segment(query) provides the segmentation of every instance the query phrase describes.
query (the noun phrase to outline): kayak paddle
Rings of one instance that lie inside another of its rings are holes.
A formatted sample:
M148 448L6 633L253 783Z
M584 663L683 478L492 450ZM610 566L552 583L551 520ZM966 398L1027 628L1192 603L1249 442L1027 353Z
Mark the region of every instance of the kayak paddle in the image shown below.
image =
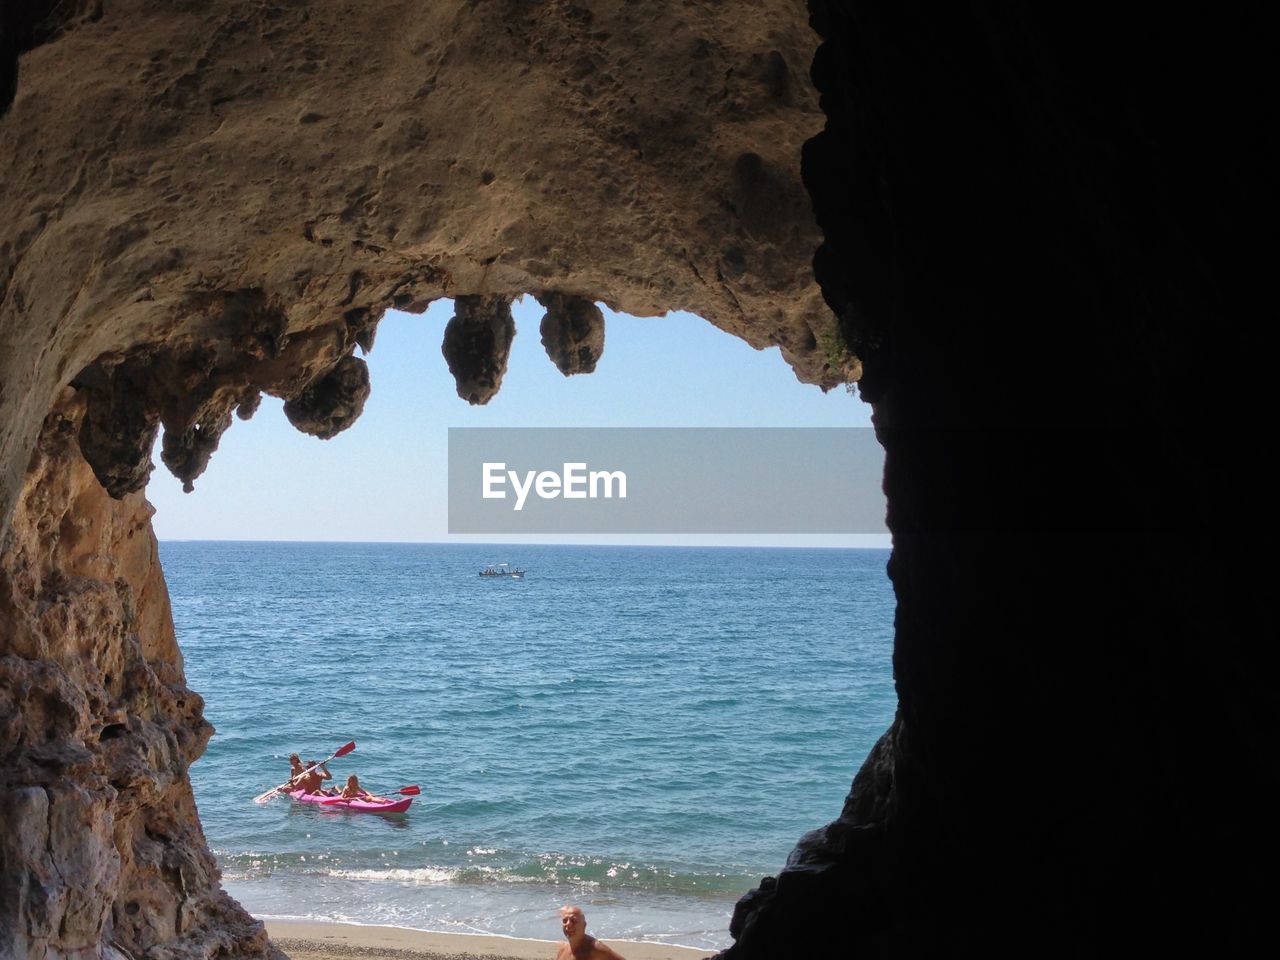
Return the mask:
M332 755L308 768L301 776L314 770L332 760L346 755L354 750L356 746L355 742L351 741L341 747ZM265 792L254 799L254 803L264 804L293 783L295 778L291 778L284 783Z
M398 790L389 792L387 795L396 795L415 796L420 795L422 789L417 785L404 786ZM330 805L350 799L339 796L336 796L320 801L318 805ZM376 797L380 794L374 794Z

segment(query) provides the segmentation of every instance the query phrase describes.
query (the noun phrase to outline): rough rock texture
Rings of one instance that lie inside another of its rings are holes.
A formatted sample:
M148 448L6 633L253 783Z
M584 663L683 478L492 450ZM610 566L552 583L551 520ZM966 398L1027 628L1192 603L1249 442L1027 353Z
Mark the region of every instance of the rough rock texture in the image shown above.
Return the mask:
M43 425L0 557L0 768L0 957L196 958L233 950L242 955L271 955L264 931L218 887L218 872L199 825L186 771L214 731L202 717L203 700L186 687L146 500L139 493L112 500L83 459L77 442L88 398L67 387Z
M9 0L0 14L0 114L4 113L16 93L20 54L51 41L64 31L80 23L95 20L102 15L102 0Z
M236 415L251 416L264 392L284 398L291 423L326 438L356 419L371 385L355 349L369 350L386 307L418 312L442 296L459 304L443 347L466 399L483 403L498 389L513 331L506 303L523 292L546 296L561 327L555 361L584 370L599 354L590 301L644 315L690 309L761 348L777 344L802 379L830 387L858 373L812 280L810 257L819 239L796 163L802 141L821 126L814 92L804 78L815 43L801 2L716 4L486 0L378 3L376 14L340 0L219 0L203 3L34 2L0 6L0 473L1 576L11 599L0 611L4 654L14 659L0 693L21 699L29 681L63 718L61 727L6 725L0 782L23 790L4 815L60 825L51 833L7 832L0 891L0 929L15 952L106 953L115 943L135 958L176 952L261 954L264 942L217 890L184 772L207 736L196 696L184 693L171 627L161 606L126 602L122 539L105 534L93 572L83 575L54 534L67 522L109 530L138 512L159 430L162 462L191 488ZM133 645L158 652L146 662L159 680L137 701L111 657L134 663ZM100 600L74 604L75 631L40 619L60 609L62 576ZM69 384L76 405L50 420L62 452L33 460L42 423ZM47 743L61 761L43 767L34 759ZM60 893L68 863L82 886ZM150 542L144 522L133 540Z
M455 378L458 396L472 404L485 404L497 394L506 371L512 342L516 332L511 310L512 299L501 296L458 296L455 301L455 314L446 325L442 351L451 373Z
M350 424L368 386L353 350L370 348L381 311L457 295L460 390L477 401L496 390L511 333L496 306L523 292L597 299L637 314L688 308L760 347L775 342L803 380L830 386L859 375L884 446L897 611L898 716L857 776L839 820L804 837L785 869L739 905L732 960L850 953L873 956L1237 954L1267 930L1277 844L1274 675L1257 642L1274 634L1272 570L1256 558L1279 534L1269 453L1275 350L1254 321L1269 298L1276 127L1268 100L1271 31L1241 15L1026 6L811 0L824 45L813 65L829 126L805 147L804 174L825 239L815 263L824 309L808 266L817 237L794 157L819 124L803 74L813 43L796 2L385 2L376 12L338 0L148 2L6 4L0 11L0 101L17 90L0 130L0 448L0 774L0 936L10 953L61 956L261 955L262 935L218 890L183 771L208 736L196 696L185 690L140 495L158 425L165 428L164 462L188 483L204 468L233 411L250 416L263 391L286 398L299 424L323 436Z
M284 403L284 412L292 425L303 432L325 439L331 438L352 424L360 416L371 389L368 367L364 361L354 356L344 356L334 367L312 382L298 395Z
M538 296L538 301L547 310L540 325L541 341L551 360L565 376L593 372L604 350L605 323L602 311L595 303L584 298L554 293Z
M245 419L255 410L263 390L287 397L286 414L298 429L327 439L351 424L358 415L369 392L367 369L351 352L361 342L371 346L372 323L366 310L347 311L331 323L291 335L282 307L255 288L202 297L192 304L209 328L202 336L183 335L163 343L149 343L102 355L73 378L74 385L85 392L89 409L81 431L81 448L103 485L116 497L141 489L150 473L150 454L160 425L164 427L162 461L189 489L207 466L223 432L231 425L233 409Z
M25 36L16 97L0 124L0 223L0 496L0 521L7 516L38 427L58 388L95 364L155 371L126 389L146 397L120 447L137 449L138 426L157 417L181 437L172 459L187 481L198 472L246 382L287 399L299 393L295 360L234 356L237 350L285 350L297 338L347 338L347 327L374 324L388 306L421 311L432 299L564 291L641 315L688 309L761 348L777 344L802 379L830 387L857 374L851 355L822 347L838 335L812 278L811 257L819 239L796 163L802 141L821 127L815 94L805 77L815 44L801 0L720 4L491 0L379 3L376 16L344 0L240 0L171 4L115 0L96 18L69 19L36 35L16 8L0 12L0 35ZM130 451L121 464L95 464L120 482L139 468ZM305 381L332 367L343 355L336 344ZM69 18L76 4L50 5L50 16ZM193 398L171 381L177 375L196 386ZM106 398L117 409L137 402Z

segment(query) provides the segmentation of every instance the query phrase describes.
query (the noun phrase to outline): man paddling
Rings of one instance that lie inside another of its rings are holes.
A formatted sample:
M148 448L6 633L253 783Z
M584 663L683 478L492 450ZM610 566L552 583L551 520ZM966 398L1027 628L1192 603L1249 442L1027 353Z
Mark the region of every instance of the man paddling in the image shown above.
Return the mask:
M560 908L562 931L568 942L559 945L555 960L625 960L610 947L586 933L585 915L579 906L565 905Z
M309 760L306 766L308 768L295 783L296 788L307 794L327 794L331 792L323 789L323 780L333 780L332 774L328 771L326 763L318 763Z

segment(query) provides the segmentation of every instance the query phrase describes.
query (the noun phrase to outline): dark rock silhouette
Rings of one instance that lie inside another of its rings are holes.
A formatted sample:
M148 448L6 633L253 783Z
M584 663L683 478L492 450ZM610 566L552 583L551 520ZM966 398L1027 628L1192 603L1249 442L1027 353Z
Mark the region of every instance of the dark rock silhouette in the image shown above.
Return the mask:
M299 394L284 403L284 411L291 424L303 432L325 439L331 438L354 423L362 411L371 389L368 367L364 361L354 356L345 356L333 368L311 383Z
M539 296L538 301L547 311L540 325L541 341L551 360L565 376L593 372L604 350L605 323L602 311L589 299L562 294L552 293Z
M511 299L506 297L458 296L455 301L455 315L446 325L442 350L451 374L455 377L458 396L472 404L484 405L497 394L506 371L512 342L516 331L511 312Z
M1271 572L1254 551L1277 532L1266 446L1271 353L1249 318L1269 270L1258 263L1273 186L1275 124L1262 121L1263 25L1164 11L1159 15L1111 9L1104 18L990 4L962 7L812 1L815 27L825 36L813 68L829 124L804 150L804 173L825 238L815 262L818 280L864 370L858 391L874 405L895 547L889 569L898 599L894 664L901 708L855 781L839 820L804 839L784 869L739 905L731 960L822 954L834 943L851 956L1096 956L1130 953L1242 954L1267 913L1277 828L1267 807L1278 777L1264 745L1274 741L1276 700L1260 655Z
M1268 25L1245 13L1158 11L811 0L822 111L804 78L815 42L795 1L686 7L679 4L388 4L366 21L338 3L118 5L86 1L5 4L0 18L0 718L0 954L144 958L270 956L263 930L220 890L185 773L210 736L199 697L186 688L142 490L159 428L164 463L189 485L206 467L233 410L250 416L263 392L288 399L292 421L321 437L352 424L370 387L356 348L371 350L382 311L457 298L444 349L464 399L485 403L499 387L512 335L508 302L524 292L547 298L551 358L570 373L599 358L588 302L645 315L685 308L760 348L775 346L803 381L829 388L857 378L885 448L900 711L856 777L840 817L815 831L733 914L731 960L841 953L870 956L1242 953L1270 918L1276 702L1265 648L1274 634L1268 552L1278 533L1271 457L1274 364L1267 314L1275 159Z

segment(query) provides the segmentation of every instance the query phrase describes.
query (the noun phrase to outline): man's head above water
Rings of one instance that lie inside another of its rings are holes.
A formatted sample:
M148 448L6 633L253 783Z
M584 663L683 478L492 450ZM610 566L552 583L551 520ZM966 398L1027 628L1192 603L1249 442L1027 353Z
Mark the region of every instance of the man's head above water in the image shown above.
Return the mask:
M581 908L566 904L559 911L563 933L567 942L560 944L556 954L557 960L624 960L619 954L606 944L587 934L585 915Z
M571 905L564 905L559 909L562 931L567 939L573 940L585 933L585 915L581 908Z

